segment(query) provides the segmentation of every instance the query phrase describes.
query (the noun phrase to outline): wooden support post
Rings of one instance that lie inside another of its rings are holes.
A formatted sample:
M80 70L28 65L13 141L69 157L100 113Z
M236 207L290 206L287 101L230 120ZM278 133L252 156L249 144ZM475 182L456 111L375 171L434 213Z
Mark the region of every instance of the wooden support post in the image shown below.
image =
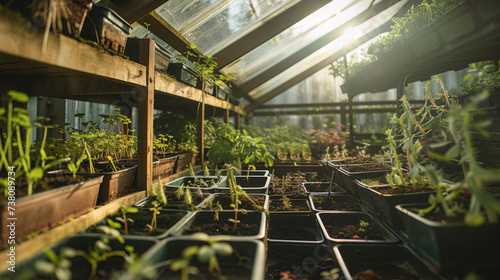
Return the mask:
M350 96L348 97L349 115L349 140L350 146L353 146L354 142L354 133L353 122L354 124L353 117L353 106L352 97Z
M347 131L347 126L346 111L345 104L341 104L340 106L341 116L341 123L343 127L344 132Z
M140 189L144 189L148 190L152 183L152 164L153 160L152 151L153 129L154 94L155 80L154 81L155 73L155 42L151 39L145 39L140 41L139 56L139 62L147 67L146 72L147 83L145 88L138 88L138 160L137 182Z
M203 164L205 160L204 143L204 131L205 111L205 105L204 98L202 98L201 104L200 104L198 112L197 125L197 143L199 154L201 164Z
M240 129L240 114L238 113L236 113L235 118L235 127L236 129Z

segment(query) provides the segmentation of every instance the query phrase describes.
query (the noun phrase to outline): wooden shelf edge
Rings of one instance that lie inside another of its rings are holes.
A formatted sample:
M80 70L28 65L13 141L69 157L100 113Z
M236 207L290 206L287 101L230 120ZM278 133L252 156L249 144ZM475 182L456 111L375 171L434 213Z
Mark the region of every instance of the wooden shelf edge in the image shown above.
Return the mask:
M120 203L126 205L130 205L143 198L146 196L145 191L139 191L117 199L105 205L97 207L94 211L90 212L62 225L58 226L38 235L33 239L24 241L16 245L15 254L15 262L18 264L31 258L40 252L45 248L49 247L70 236L77 234L82 230L101 220L108 215L119 209ZM6 254L10 251L7 249L0 253L0 269L5 272L9 266L8 262L10 257Z
M23 70L22 62L27 62L27 69L33 66L33 63L41 64L40 73L43 74L49 67L58 74L63 73L75 74L80 73L88 74L131 85L142 86L146 86L146 67L139 64L117 56L112 55L105 51L80 42L75 39L62 35L50 33L48 37L46 51L43 51L43 30L37 29L31 30L24 24L0 16L0 52L7 61L1 60L0 65L4 62L17 67L13 70Z

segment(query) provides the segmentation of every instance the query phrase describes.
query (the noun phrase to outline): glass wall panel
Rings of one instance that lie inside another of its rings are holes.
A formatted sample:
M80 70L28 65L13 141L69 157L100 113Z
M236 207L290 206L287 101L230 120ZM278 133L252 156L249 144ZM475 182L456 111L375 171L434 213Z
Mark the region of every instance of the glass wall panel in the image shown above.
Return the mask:
M253 29L255 26L273 16L288 6L298 2L298 0L195 0L188 0L178 1L169 1L155 11L170 24L175 29L198 48L202 53L211 54L215 53L239 37L244 35Z

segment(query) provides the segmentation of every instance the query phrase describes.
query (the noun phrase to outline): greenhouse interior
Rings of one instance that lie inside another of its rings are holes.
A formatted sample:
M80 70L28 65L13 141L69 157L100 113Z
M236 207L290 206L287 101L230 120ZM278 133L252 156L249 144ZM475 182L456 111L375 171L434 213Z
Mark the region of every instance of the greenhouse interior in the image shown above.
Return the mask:
M0 279L59 279L278 280L397 279L476 280L499 279L500 260L500 4L494 0L24 0L0 0L0 211Z

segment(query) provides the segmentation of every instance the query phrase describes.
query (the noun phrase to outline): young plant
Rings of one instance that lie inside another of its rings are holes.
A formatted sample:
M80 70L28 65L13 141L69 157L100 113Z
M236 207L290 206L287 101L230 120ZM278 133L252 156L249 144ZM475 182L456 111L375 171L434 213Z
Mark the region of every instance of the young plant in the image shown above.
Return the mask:
M157 227L157 215L161 214L159 210L163 208L159 206L161 205L156 201L151 202L152 206L149 210L152 212L152 218L151 222L148 226L151 232L152 231Z
M311 160L311 150L309 146L309 144L305 143L303 144L302 145L301 150L302 158L305 160Z
M206 164L204 167L204 171L203 175L206 176L210 176L210 172L208 167Z
M284 193L282 197L282 202L285 210L292 210L292 202L291 204L290 198L288 198Z
M168 204L167 197L163 189L163 184L160 176L158 182L155 186L154 184L153 187L154 189L155 187L156 199L160 205L161 206L165 206Z
M131 214L136 213L140 210L138 208L134 207L127 206L123 205L124 204L120 202L120 211L122 215L122 217L117 217L116 220L123 224L125 234L128 234L128 224L129 222L133 223L134 221L130 218L127 217L127 214Z
M72 174L73 174L73 178L76 178L76 174L78 171L83 160L87 159L87 156L84 150L84 153L80 156L76 162L77 163L71 162L70 161L67 165L67 167Z
M217 279L221 279L222 275L221 268L219 264L218 257L225 257L233 255L233 248L229 243L217 241L204 233L198 233L191 236L193 240L198 240L202 241L206 244L200 246L194 245L186 247L182 252L181 257L177 258L171 263L170 268L173 271L180 271L181 275L181 280L188 280L190 274L195 275L199 274L199 270L198 267L192 265L192 262L195 257L200 263L208 263L208 271L211 278Z
M256 170L256 167L253 165L248 165L247 176L247 182L249 179L251 169L252 170Z
M241 196L247 199L257 211L263 211L263 208L255 203L255 201L237 184L234 173L240 172L234 166L227 164L223 167L227 175L227 181L229 186L230 192L231 202L230 206L234 209L234 219L229 219L228 221L232 222L234 225L233 231L236 231L237 225L241 221L238 218L238 213L247 214L247 211L244 209L239 209L239 204L241 204L239 197ZM220 172L223 170L219 171Z
M322 276L321 280L335 280L339 279L340 275L340 270L339 268L335 268L328 271L322 271L320 274L320 276Z

